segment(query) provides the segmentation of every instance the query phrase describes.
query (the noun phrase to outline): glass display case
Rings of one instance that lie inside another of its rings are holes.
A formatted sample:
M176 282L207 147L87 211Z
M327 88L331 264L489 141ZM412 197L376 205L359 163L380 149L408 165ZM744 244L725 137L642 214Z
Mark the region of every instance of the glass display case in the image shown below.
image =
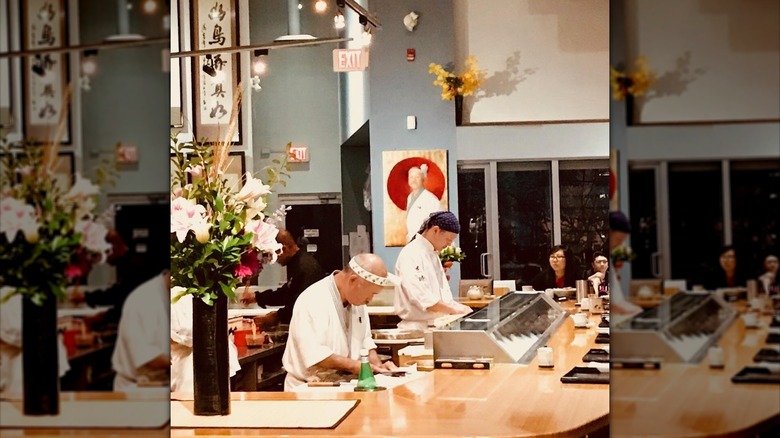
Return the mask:
M697 363L705 356L708 348L714 345L722 334L737 316L737 311L715 294L704 292L680 292L656 306L619 323L611 326L611 354L615 362L623 361L644 360Z
M542 293L513 292L509 293L490 303L485 307L462 317L443 327L433 330L433 341L434 361L447 360L467 362L473 360L502 363L514 363L527 364L534 358L537 348L544 345L560 324L565 320L567 313L560 305Z

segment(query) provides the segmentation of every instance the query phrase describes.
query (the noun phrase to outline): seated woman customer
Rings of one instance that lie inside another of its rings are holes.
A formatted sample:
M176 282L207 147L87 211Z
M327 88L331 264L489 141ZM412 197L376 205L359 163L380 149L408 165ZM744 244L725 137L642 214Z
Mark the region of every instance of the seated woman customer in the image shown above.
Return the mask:
M703 278L703 283L708 290L714 290L719 288L746 287L746 278L741 267L738 264L737 252L733 246L729 245L723 247L719 253L719 264L709 273L708 278Z
M548 254L549 263L549 267L532 279L531 283L536 291L543 291L549 288L553 288L576 287L576 280L580 278L578 268L572 252L567 246L561 245L557 245L552 247Z

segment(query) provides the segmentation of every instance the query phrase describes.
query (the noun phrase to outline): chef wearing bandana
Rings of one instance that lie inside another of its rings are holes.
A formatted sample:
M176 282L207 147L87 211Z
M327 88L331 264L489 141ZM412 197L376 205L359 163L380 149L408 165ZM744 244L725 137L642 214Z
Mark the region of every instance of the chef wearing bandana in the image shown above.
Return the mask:
M455 301L438 254L444 248L452 243L460 231L459 223L454 214L448 211L440 211L430 214L410 243L402 249L396 263L396 274L402 282L395 289L395 310L401 321L397 326L402 329L426 329L436 318L449 314L466 314L471 312L470 308Z
M368 313L365 305L386 286L394 283L394 275L388 274L384 262L376 254L357 254L341 271L337 271L308 287L298 298L293 309L289 335L282 361L287 374L285 381L285 391L291 391L296 387L312 381L330 381L339 380L339 374L358 374L360 367L360 349L369 349L369 361L374 372L392 371L398 368L391 362L382 363L376 352L376 346L372 339Z

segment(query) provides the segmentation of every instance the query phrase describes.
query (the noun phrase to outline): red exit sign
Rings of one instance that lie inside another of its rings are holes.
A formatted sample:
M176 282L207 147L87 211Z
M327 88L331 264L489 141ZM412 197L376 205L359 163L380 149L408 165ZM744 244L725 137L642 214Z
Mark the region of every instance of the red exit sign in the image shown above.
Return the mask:
M368 68L369 52L365 49L335 49L333 52L333 66L334 72L364 71Z
M303 145L296 145L294 146L290 146L288 152L288 162L309 162L309 156L308 147Z

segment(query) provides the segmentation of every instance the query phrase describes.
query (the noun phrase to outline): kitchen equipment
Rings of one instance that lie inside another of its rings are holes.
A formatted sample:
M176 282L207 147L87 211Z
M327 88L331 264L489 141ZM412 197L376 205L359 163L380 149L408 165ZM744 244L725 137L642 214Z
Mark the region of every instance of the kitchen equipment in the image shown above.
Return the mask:
M532 294L513 292L500 297L477 311L459 318L445 326L433 330L433 348L435 360L461 360L490 358L494 363L516 363L527 364L535 357L537 348L544 346L552 334L566 318L566 312L551 298L543 294Z
M737 311L715 294L704 292L679 292L655 307L613 325L610 330L615 336L610 340L613 347L613 360L620 361L626 359L662 359L668 362L699 363L737 316Z

